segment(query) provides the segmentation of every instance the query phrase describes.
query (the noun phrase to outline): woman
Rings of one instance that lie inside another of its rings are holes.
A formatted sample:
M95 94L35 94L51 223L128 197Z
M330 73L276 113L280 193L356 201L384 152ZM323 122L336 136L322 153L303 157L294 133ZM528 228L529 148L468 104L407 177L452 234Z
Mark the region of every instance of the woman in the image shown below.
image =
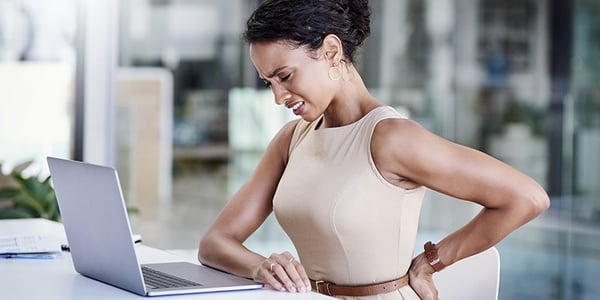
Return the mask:
M272 140L253 174L228 203L199 243L199 260L204 264L255 280L275 289L290 292L304 292L313 290L343 298L380 299L437 299L437 291L432 280L432 274L457 261L491 247L517 228L542 213L549 205L547 194L535 181L512 168L480 152L451 142L432 134L416 123L403 117L370 94L353 64L356 51L370 33L370 12L367 1L334 0L267 0L248 18L245 36L250 45L250 56L260 77L272 89L276 104L284 105L300 118L285 125ZM426 188L482 205L483 209L470 223L435 244L427 242L424 253L412 258L422 198ZM298 261L289 252L277 253L264 257L245 248L242 244L263 222L272 211L293 242L300 256Z

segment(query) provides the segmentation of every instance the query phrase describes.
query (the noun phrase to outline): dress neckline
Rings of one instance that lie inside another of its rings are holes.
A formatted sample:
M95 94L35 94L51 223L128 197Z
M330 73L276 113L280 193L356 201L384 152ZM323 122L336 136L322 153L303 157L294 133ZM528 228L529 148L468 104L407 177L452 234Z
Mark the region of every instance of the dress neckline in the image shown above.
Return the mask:
M324 115L321 115L318 120L314 121L314 125L312 129L312 130L316 132L329 131L341 130L347 128L351 128L363 122L371 115L375 113L377 111L386 108L386 109L391 107L383 104L382 106L378 106L374 108L368 112L363 116L356 121L349 124L340 126L334 127L321 128L324 118Z

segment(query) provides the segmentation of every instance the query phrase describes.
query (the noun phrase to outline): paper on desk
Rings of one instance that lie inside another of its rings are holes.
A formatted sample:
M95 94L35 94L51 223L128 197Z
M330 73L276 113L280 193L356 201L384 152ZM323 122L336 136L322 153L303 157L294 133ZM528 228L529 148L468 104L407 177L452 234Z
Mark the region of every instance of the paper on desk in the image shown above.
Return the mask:
M57 254L61 252L61 243L54 239L46 236L36 235L9 235L7 236L0 236L0 257L5 258L27 258L44 259L55 258Z
M53 259L57 257L58 253L41 253L39 254L0 254L0 259L11 259L15 258L24 259Z

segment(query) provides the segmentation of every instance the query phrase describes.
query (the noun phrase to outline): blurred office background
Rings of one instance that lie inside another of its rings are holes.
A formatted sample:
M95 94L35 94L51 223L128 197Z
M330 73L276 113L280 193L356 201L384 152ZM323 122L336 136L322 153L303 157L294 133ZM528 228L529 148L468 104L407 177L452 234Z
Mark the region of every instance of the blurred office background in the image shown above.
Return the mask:
M23 161L34 161L28 170L31 176L47 176L45 156L52 155L111 165L118 169L128 205L138 210L131 214L133 230L142 235L145 243L164 249L192 249L227 200L249 175L271 137L285 121L295 118L286 108L275 106L271 94L258 79L241 37L246 18L260 0L52 0L0 0L0 160L4 174ZM372 34L359 56L357 65L372 93L444 138L487 152L538 180L551 196L552 206L547 213L512 234L498 245L501 256L500 299L600 299L600 171L600 0L373 0ZM422 209L419 240L438 239L466 223L480 208L430 191ZM248 242L247 246L265 254L290 249L291 245L272 216Z

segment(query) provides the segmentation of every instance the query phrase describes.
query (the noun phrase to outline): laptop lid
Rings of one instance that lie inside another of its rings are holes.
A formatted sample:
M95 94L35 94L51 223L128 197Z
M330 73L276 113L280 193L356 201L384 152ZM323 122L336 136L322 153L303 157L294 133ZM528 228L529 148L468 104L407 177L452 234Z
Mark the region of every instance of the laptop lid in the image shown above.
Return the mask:
M189 263L172 263L154 264L165 272L173 273L177 276L200 283L200 287L171 288L149 292L146 287L131 235L131 228L117 172L114 168L52 157L47 159L61 215L68 241L75 270L83 275L132 292L141 295L162 295L261 288L262 285L247 279L238 277L206 267Z

